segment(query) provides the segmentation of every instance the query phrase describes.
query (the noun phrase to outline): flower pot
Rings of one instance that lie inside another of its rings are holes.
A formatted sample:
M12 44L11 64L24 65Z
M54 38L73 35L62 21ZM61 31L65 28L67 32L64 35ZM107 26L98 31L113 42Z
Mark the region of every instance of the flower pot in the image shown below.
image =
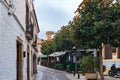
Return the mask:
M97 79L98 78L97 73L85 73L86 80L87 79Z

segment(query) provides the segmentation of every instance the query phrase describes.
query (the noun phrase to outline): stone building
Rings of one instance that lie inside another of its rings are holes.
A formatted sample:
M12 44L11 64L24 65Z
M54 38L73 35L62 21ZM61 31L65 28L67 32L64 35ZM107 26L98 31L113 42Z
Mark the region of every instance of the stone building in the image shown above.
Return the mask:
M54 38L55 34L53 31L47 31L46 34L46 40L52 40L50 39Z
M46 40L39 38L38 39L38 55L41 55L41 49L42 45L41 47L42 43Z
M41 58L43 57L46 58L47 56L42 54L41 50L42 44L45 40L41 38L38 38L38 64L42 63L41 62ZM46 34L46 40L50 40L54 38L55 34L55 32L51 31L47 31Z
M37 73L36 54L38 50L37 47L37 35L40 30L39 29L39 28L35 12L33 2L33 0L0 0L0 80L31 80L33 74L36 73Z
M113 47L109 45L104 45L103 48L102 53L103 63L106 67L106 72L105 70L104 74L108 74L108 70L109 71L111 66L113 65L111 64L116 64L116 67L120 67L120 48Z
M42 55L41 50L41 49L42 45L41 47L42 44L45 40L41 38L38 38L38 56ZM54 38L55 34L53 31L47 31L46 34L46 40L50 40Z

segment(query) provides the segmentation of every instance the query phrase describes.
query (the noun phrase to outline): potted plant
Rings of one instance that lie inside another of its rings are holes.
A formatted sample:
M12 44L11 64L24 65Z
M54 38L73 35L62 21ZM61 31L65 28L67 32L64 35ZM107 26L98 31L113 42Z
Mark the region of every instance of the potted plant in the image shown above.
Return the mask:
M87 55L89 56L84 56L79 62L81 69L82 72L85 73L86 79L97 79L98 75L97 77L97 74L95 70L99 70L95 68L99 67L96 65L96 61L94 57L91 55Z

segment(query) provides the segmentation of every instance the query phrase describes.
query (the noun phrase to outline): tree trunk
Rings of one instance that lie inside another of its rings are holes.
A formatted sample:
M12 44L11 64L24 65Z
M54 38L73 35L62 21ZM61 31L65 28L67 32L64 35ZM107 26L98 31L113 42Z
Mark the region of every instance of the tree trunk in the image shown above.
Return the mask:
M49 56L47 54L47 68L49 65Z
M99 48L100 52L99 55L100 53L100 74L101 80L104 80L103 70L103 66L102 53L102 45L100 49Z

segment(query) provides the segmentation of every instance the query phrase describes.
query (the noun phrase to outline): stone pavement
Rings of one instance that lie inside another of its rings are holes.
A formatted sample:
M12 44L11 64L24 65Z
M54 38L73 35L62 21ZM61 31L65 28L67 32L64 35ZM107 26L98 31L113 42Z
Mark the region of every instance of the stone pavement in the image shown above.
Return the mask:
M48 68L42 66L38 66L38 69L42 67L43 68L53 71L55 71L62 72L65 76L71 80L81 80L86 80L85 76L81 75L80 74L80 78L78 79L78 75L77 73L74 77L72 73L68 73L64 71L61 71ZM42 73L38 70L38 73L32 77L32 80L42 80L41 77L43 74L44 73ZM104 76L105 80L120 80L120 77L118 78L111 77L109 76ZM100 76L98 76L98 80L100 80Z
M74 75L69 73L65 72L63 73L71 80L82 80L86 80L85 76L81 75L80 74L80 78L78 79L78 74L75 75L77 76L72 76ZM116 78L108 76L104 76L105 80L120 80L120 78ZM100 76L98 76L98 80L100 80Z
M79 79L78 79L78 75L77 73L74 77L73 74L65 72L64 73L70 80L86 80L85 76L81 76L81 74Z

